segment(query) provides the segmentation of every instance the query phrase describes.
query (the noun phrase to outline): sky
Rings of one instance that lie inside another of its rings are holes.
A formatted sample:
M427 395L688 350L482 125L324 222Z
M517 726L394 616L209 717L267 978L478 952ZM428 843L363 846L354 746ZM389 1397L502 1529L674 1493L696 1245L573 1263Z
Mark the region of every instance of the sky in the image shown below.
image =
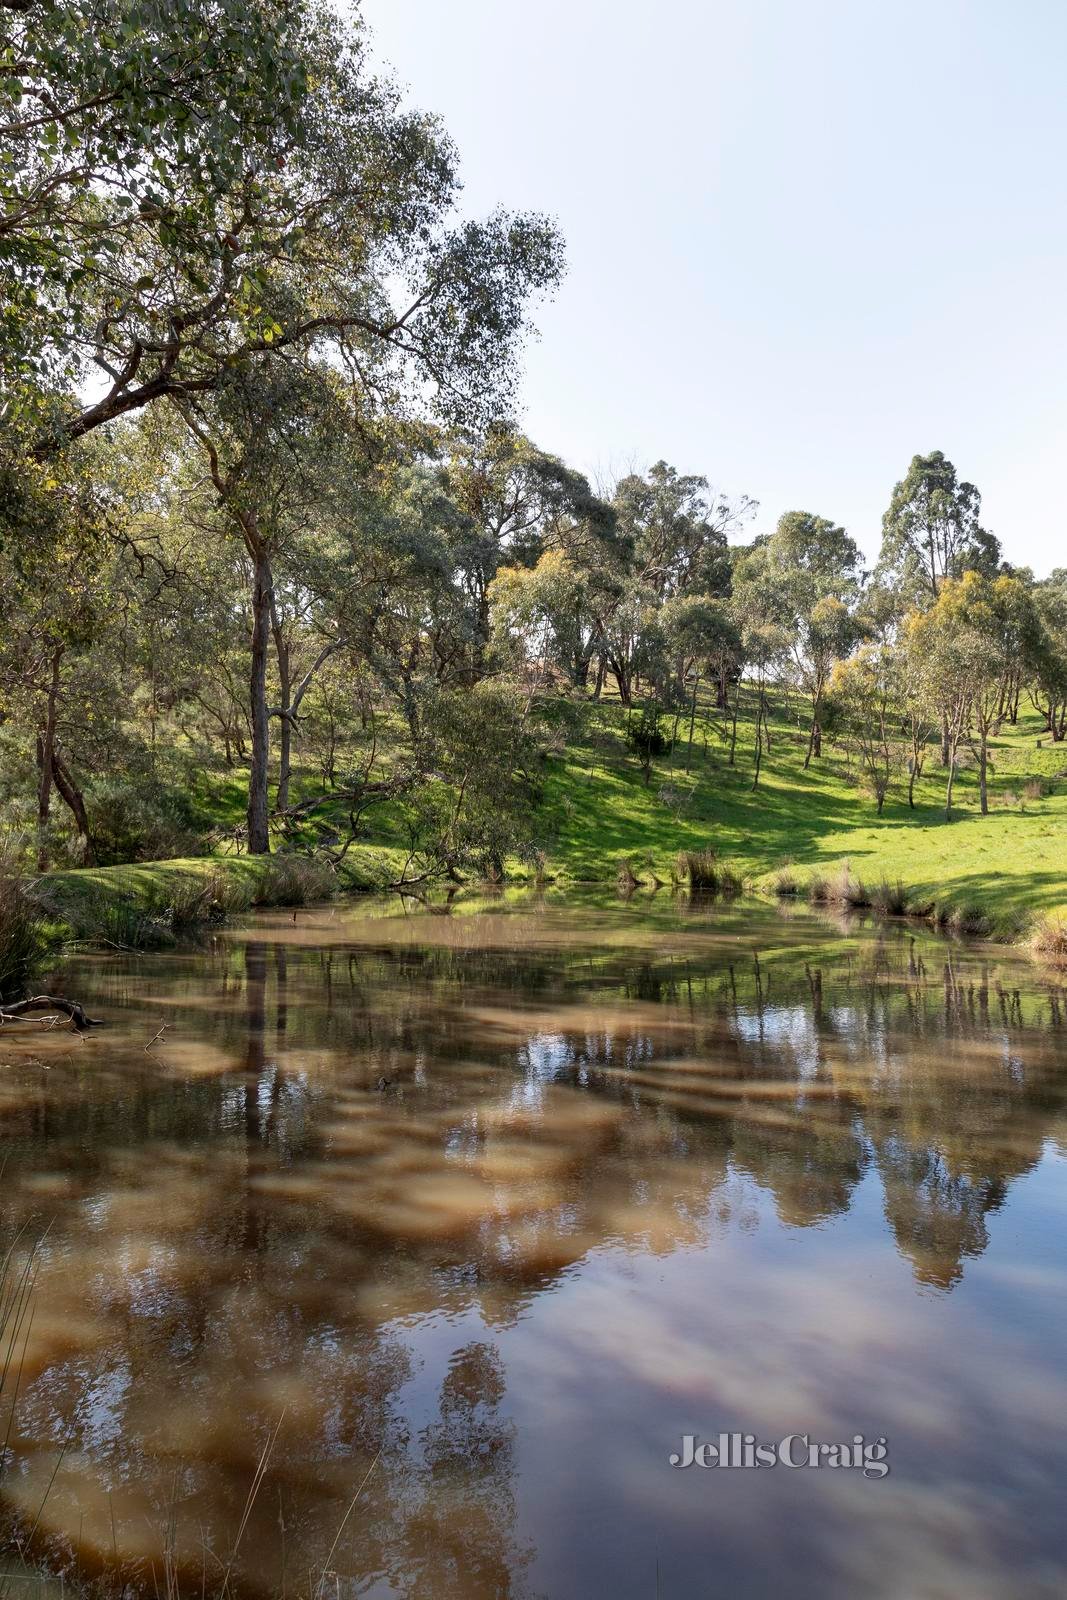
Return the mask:
M761 504L750 532L769 531L784 510L812 510L845 525L873 560L889 495L914 454L941 448L983 493L983 522L1001 537L1007 557L1042 574L1067 562L1063 489L1067 393L1067 0L545 0L363 0L376 56L390 64L414 104L439 113L462 154L463 210L477 216L498 205L552 214L566 237L568 272L560 291L535 314L540 336L526 350L522 424L534 441L602 481L662 459Z

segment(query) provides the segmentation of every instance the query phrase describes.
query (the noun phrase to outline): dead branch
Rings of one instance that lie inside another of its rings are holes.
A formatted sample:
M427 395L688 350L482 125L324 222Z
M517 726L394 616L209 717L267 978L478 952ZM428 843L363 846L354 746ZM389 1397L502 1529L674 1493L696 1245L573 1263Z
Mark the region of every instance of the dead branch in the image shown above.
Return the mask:
M90 1028L103 1025L102 1020L90 1018L80 1004L62 997L46 995L40 995L25 1000L0 1005L0 1025L20 1019L30 1012L43 1011L62 1014L67 1017L78 1032L85 1032Z

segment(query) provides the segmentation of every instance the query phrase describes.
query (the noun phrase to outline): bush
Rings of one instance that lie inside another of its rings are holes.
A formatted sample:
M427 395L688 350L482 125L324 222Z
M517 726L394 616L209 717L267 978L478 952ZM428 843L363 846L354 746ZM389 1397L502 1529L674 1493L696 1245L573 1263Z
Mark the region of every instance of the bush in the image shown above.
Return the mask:
M87 799L95 853L100 866L203 854L207 847L206 827L187 791L156 779L104 778L94 783Z
M669 752L673 743L663 732L659 713L654 706L645 706L637 720L631 720L626 733L627 742L641 762L647 784L649 780L653 761Z

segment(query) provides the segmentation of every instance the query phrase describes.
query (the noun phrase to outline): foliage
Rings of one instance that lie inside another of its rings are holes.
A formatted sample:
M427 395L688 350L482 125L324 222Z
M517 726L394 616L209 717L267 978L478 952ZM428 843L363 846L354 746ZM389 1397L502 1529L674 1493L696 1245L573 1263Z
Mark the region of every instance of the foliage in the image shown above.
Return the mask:
M647 784L650 778L653 762L667 752L671 742L663 730L661 714L654 705L645 705L637 718L629 723L626 734L628 744L640 760Z

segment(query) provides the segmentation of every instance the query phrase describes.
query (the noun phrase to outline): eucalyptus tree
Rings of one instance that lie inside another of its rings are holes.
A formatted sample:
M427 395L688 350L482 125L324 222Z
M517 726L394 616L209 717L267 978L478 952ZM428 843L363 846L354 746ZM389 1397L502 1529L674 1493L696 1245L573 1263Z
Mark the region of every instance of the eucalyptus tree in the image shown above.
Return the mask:
M890 504L883 517L881 550L876 575L902 589L913 604L933 604L946 580L960 578L965 571L976 570L988 577L995 575L1000 561L1000 544L996 537L980 525L981 495L973 484L959 479L955 466L940 450L926 455L914 455L906 475L894 488Z
M489 589L490 617L493 631L505 649L512 647L518 652L519 665L533 665L541 683L546 683L555 669L561 672L575 689L584 691L588 686L591 662L597 646L599 631L594 575L558 547L545 550L532 567L513 565L500 567Z
M508 425L494 424L480 434L464 433L451 438L441 476L460 516L452 551L456 566L471 603L474 644L472 668L475 677L481 672L491 631L490 585L503 564L533 565L543 551L573 546L579 530L610 535L614 513L593 492L585 476L540 449Z
M946 579L932 608L912 616L908 628L908 642L918 670L947 731L949 756L945 812L949 818L959 747L973 727L981 812L988 812L989 745L1007 716L1004 683L1019 658L1024 630L1028 627L1025 596L1020 580L1005 576L992 580L970 570L958 579Z
M782 515L771 537L757 541L736 565L735 586L750 593L751 603L790 634L793 675L810 701L811 711L805 766L821 753L821 708L834 663L847 656L863 635L854 611L861 592L861 552L845 529L818 515L795 510Z
M980 525L981 496L974 484L959 479L956 468L941 450L913 457L906 475L894 488L890 504L883 517L881 550L875 574L876 582L899 592L903 610L935 604L943 584L973 569L991 577L999 567L1000 547L998 539ZM951 759L949 723L941 721L941 763L947 767Z
M247 27L237 0L204 7L205 28L238 53L242 30L249 51L227 121L232 62L204 44L204 96L218 95L223 109L203 126L194 103L185 123L179 101L149 87L147 120L159 115L159 155L147 154L155 134L138 123L139 66L121 71L117 105L146 148L120 137L99 147L100 171L70 179L72 202L96 217L96 244L74 270L75 308L63 317L68 296L62 283L37 334L41 363L58 372L61 404L34 442L38 456L166 396L186 402L224 387L236 360L329 359L345 374L358 410L365 413L421 401L429 385L451 419L474 423L497 411L509 387L513 346L524 328L529 291L551 288L560 273L560 244L554 228L538 216L497 212L481 223L453 218L458 182L455 150L432 118L403 109L396 86L372 71L362 31L323 6L250 4ZM173 16L146 4L135 15L130 49L138 61L155 59L154 25L173 30ZM47 86L62 52L58 47L35 74ZM80 210L60 234L77 242ZM278 52L256 44L278 27ZM82 379L104 384L104 392L87 398ZM33 160L26 154L27 184L35 184ZM116 5L116 35L123 39L122 13ZM202 0L188 0L195 21Z
M146 330L150 302L158 311L152 342L180 340L211 317L209 279L229 271L234 250L220 231L218 210L236 184L253 194L263 173L279 168L304 132L309 47L324 30L322 14L298 0L142 0L6 0L0 8L0 139L6 154L0 166L0 299L4 327L0 363L6 422L37 433L37 447L48 450L57 440L43 413L48 394L59 400L72 434L96 425L104 413L77 400L72 387L93 366L102 379L113 356L131 367L124 385L112 378L111 415L149 398L145 382L165 382L162 366L136 337L120 355L114 334L98 343L96 331L107 301L133 290L142 307L111 311L113 325ZM186 297L148 266L138 280L128 281L122 258L151 237L186 279Z
M1044 718L1046 728L1054 743L1062 742L1067 736L1067 569L1057 568L1045 580L1034 587L1033 602L1036 626L1031 642L1027 664L1030 698L1035 708Z
M847 742L856 753L876 803L877 814L881 815L892 778L904 762L904 746L898 709L900 658L892 646L869 643L862 645L849 659L836 661L829 682L826 708L829 725L835 737Z
M690 761L701 677L707 675L715 685L720 705L732 719L730 763L734 762L742 653L742 636L727 601L704 595L686 595L667 602L663 609L665 627L670 647L681 659L683 677L691 676L687 754L687 771ZM729 699L729 687L735 687L732 708Z
M632 474L619 481L613 499L621 553L617 593L604 618L605 655L624 704L630 704L640 674L649 672L658 680L665 680L664 642L657 615L664 602L687 593L721 596L729 593L731 573L728 539L754 511L756 503L744 496L735 501L710 489L706 477L682 474L662 460L645 475ZM681 691L675 662L674 689ZM657 690L668 689L667 681L657 681Z

